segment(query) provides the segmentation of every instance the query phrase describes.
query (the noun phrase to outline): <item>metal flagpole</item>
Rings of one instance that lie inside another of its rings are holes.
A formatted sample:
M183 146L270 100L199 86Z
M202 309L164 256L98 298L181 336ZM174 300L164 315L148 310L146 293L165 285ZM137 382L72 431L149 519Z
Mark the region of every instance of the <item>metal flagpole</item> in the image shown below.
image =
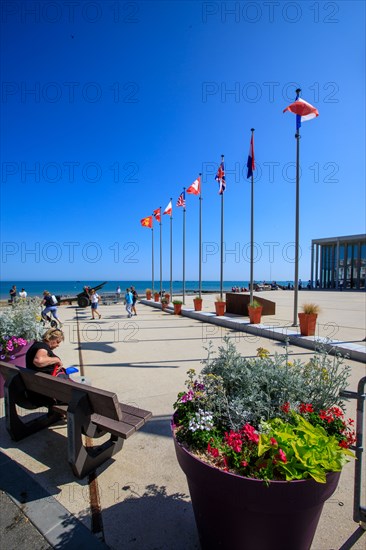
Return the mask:
M253 301L254 271L254 172L252 169L251 182L251 234L250 257L250 303L254 302ZM251 144L253 139L255 130L254 128L251 129L252 137ZM252 149L251 151L252 155L253 153Z
M160 253L160 297L162 297L162 218L161 205L159 209L160 211Z
M203 297L202 296L202 199L202 173L199 173L200 183L200 187L199 208L199 298Z
M298 326L298 320L297 316L298 308L298 284L299 278L298 274L299 268L299 222L300 180L300 168L299 164L300 154L300 132L296 117L296 132L295 136L296 140L296 195L295 218L295 258L294 291L294 300L293 327ZM297 89L295 94L300 95L301 89Z
M154 233L153 224L151 229L152 231L152 294L154 294Z
M186 218L185 220L186 214L186 208L187 207L183 206L183 296L182 300L185 305L185 228ZM185 186L183 189L183 193L184 199L185 201L185 188L186 190Z
M172 301L173 293L172 281L173 273L173 261L172 257L173 251L173 247L172 242L173 244L172 237L172 224L173 216L172 218L172 213L171 211L170 218L170 293L171 299ZM171 208L172 206L172 198L170 198Z
M223 262L224 240L224 190L221 195L221 244L220 265L220 295L221 301L223 298ZM221 155L221 162L224 163L224 155Z

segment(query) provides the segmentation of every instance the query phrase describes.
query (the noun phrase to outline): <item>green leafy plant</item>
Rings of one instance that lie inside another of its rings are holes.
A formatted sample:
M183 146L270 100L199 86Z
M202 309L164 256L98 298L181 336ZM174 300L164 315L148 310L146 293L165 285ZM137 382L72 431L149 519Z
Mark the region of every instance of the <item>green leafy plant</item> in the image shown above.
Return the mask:
M201 458L221 469L245 476L269 481L313 478L319 482L325 482L326 472L339 471L352 455L348 447L355 442L353 421L344 417L343 404L339 397L340 390L346 388L349 371L339 356L330 358L323 350L319 350L307 363L289 360L287 346L285 354L270 356L267 350L259 348L257 358L243 358L229 339L225 337L225 346L220 347L217 357L212 358L211 347L208 348L208 356L200 376L196 376L194 370L187 371L186 391L179 393L175 405L174 421L177 440Z
M180 305L178 304L183 304L183 301L179 300L173 300L172 304L173 302L174 306L175 304Z
M252 301L247 305L250 307L254 309L261 307L262 307L262 303L261 305L257 300L253 299L253 301Z
M215 300L215 302L222 303L226 302L225 301L224 298L220 295L216 295Z

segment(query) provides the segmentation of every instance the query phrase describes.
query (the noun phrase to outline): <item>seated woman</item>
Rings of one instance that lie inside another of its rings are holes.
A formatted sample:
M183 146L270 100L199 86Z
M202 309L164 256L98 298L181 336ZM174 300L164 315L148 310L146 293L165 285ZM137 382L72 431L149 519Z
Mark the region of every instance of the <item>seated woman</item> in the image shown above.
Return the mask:
M35 341L26 354L26 368L37 371L43 372L52 375L57 364L58 366L57 372L63 372L63 365L61 359L53 352L61 343L64 339L64 334L60 329L54 328L46 331L43 336L42 341Z

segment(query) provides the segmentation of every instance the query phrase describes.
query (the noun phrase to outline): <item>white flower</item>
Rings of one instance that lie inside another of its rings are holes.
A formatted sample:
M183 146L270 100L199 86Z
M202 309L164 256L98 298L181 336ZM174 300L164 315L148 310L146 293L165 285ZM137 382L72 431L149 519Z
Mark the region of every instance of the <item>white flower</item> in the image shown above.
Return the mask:
M205 412L200 409L199 410L191 420L190 420L188 428L190 431L194 431L201 430L210 431L214 427L213 420L213 416L211 412Z

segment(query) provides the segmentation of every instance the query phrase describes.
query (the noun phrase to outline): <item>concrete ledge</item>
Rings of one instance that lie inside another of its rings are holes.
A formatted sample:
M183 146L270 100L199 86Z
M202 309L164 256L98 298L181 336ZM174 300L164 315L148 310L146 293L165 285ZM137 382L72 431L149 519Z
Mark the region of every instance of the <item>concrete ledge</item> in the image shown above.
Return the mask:
M366 361L366 350L364 346L349 342L342 342L316 336L306 337L300 335L299 331L296 327L259 324L256 325L250 324L248 319L231 313L219 316L212 312L198 312L190 308L185 308L183 305L181 315L187 317L200 321L208 323L257 336L280 341L284 341L288 340L290 344L309 349L314 350L321 345L329 353L334 355L337 353L348 356L349 359L365 363ZM142 299L142 304L161 309L161 303ZM168 306L167 311L173 313L173 307Z

